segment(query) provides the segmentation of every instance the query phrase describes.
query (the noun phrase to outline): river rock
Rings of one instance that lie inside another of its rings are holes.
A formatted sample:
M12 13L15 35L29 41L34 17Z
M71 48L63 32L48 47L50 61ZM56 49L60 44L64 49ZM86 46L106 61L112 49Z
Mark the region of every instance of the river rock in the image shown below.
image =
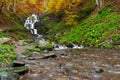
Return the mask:
M56 53L49 53L47 54L43 54L43 58L48 58L52 57L53 58L58 57L54 54Z
M35 60L42 59L44 57L28 57L28 60Z
M72 67L75 65L75 64L71 62L67 62L65 65L65 67L69 67L67 68Z
M50 42L43 39L40 39L42 40L38 40L36 43L36 46L41 49L44 50L52 50L53 48L52 44Z
M104 76L96 74L94 74L92 78L92 80L106 80Z
M5 72L1 72L0 75L0 80L19 80L19 75L15 73Z
M7 43L12 39L5 37L2 38L0 38L0 44Z
M47 50L42 51L45 53L49 53L49 51Z
M19 40L18 43L19 46L23 46L24 44L24 40Z
M20 61L13 61L13 67L18 67L25 66L25 63Z
M69 80L69 78L67 76L63 75L52 75L50 79L51 80Z
M20 60L28 58L26 57L28 56L26 56L22 54L17 54L17 60Z
M15 67L13 68L13 72L21 75L22 74L26 74L24 73L28 72L29 68L26 66L22 67Z
M104 71L105 70L98 68L93 69L95 70L95 73L103 73Z

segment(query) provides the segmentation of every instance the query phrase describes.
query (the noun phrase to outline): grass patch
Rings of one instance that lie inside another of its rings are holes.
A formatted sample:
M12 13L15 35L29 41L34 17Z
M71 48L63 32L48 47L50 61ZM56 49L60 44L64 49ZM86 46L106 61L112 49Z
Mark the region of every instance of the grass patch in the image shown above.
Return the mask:
M0 62L7 63L7 64L11 64L13 60L14 60L16 56L15 57L15 53L14 48L16 47L13 46L2 44L0 46Z
M0 37L8 37L8 34L0 31Z

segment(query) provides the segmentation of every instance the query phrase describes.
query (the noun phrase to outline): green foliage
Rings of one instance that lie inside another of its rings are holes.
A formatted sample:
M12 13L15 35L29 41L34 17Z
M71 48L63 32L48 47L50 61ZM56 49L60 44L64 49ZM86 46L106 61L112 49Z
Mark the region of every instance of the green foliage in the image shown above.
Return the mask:
M36 47L40 48L42 50L53 50L53 47L49 40L45 41L38 41Z
M69 32L65 35L62 37L61 38L59 41L61 43L78 43L88 46L95 47L99 47L99 43L103 42L104 40L108 38L108 36L116 31L117 31L117 30L120 26L119 24L120 20L120 15L116 13L112 12L104 11L105 10L101 11L101 12L86 19L78 25L76 27L72 28L70 32Z
M8 34L4 33L0 31L0 37L8 37Z
M112 44L104 44L100 47L103 48L112 48L113 47Z
M115 34L114 36L113 34L112 41L113 42L120 42L120 34Z
M67 31L71 28L68 26L63 22L58 22L54 20L49 19L51 18L45 17L42 19L42 23L43 22L46 27L47 25L48 31L45 33L47 34L47 38L50 38L48 39L53 41L54 40L58 40L60 36L61 37L64 33L65 35L66 31Z
M1 44L0 47L0 62L9 63L11 63L14 58L15 60L15 53L14 48L16 47L13 46Z

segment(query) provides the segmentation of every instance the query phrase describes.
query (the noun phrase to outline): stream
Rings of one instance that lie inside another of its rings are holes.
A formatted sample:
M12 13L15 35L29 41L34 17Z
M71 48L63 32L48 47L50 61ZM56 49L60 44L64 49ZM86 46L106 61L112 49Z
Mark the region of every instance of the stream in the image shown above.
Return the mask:
M17 58L14 62L13 69L10 70L14 70L13 71L18 74L9 75L9 76L13 76L12 78L10 77L4 77L8 74L4 73L5 74L0 73L0 80L120 80L120 50L114 49L98 49L84 48L84 46L75 44L72 45L72 47L68 47L64 45L57 44L53 42L51 42L51 43L54 48L52 51L46 50L41 50L37 49L29 51L29 52L26 56L25 51L29 48L33 48L33 46L35 42L31 42L27 43L23 40L22 42L22 40L18 42L14 45L16 46ZM31 34L35 35L37 40L41 40L40 41L43 45L46 44L46 41L40 33L39 35L37 29L35 29L34 25L35 23L40 21L37 15L33 14L33 15L27 18L24 25L26 29L28 29L31 33ZM14 71L17 67L21 67L21 66L25 68L22 70Z
M36 53L32 53L32 55L23 59L21 58L19 61L25 62L26 66L29 66L29 71L25 75L21 75L20 78L20 80L120 80L120 57L120 50L116 50L102 49L69 49L65 50L60 50L52 51L45 53L47 52ZM41 58L41 55L44 54L48 57L45 57ZM54 52L54 56L53 54Z
M120 57L120 50L106 49L87 49L83 47L85 46L73 44L74 45L70 48L64 45L57 44L53 42L51 44L53 45L54 49L53 51L48 51L46 50L42 52L31 52L31 54L29 57L19 58L20 60L18 61L21 61L25 63L25 65L29 67L29 68L28 72L24 75L22 75L20 76L20 80L120 80ZM42 36L37 33L37 29L33 28L35 23L40 21L37 15L33 14L32 17L34 17L34 20L32 21L33 18L28 17L27 21L26 19L25 27L29 30L30 30L32 34L37 35L37 39L39 37L42 41L46 41L45 40ZM31 28L30 26L31 24ZM19 55L18 57L20 57Z

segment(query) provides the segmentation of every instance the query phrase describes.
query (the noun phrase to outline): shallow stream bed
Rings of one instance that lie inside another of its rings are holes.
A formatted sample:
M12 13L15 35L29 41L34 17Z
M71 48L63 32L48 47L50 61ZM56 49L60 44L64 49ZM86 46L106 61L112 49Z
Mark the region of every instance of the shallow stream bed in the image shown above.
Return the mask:
M29 68L29 70L27 74L21 75L20 80L120 80L120 50L104 49L80 49L82 50L74 49L70 49L66 50L50 51L49 53L45 53L45 54L49 54L54 53L56 56L53 57L43 58L32 59L26 58L20 61L24 61ZM35 54L30 57L37 57L35 56L37 54ZM38 53L37 56L38 58Z

